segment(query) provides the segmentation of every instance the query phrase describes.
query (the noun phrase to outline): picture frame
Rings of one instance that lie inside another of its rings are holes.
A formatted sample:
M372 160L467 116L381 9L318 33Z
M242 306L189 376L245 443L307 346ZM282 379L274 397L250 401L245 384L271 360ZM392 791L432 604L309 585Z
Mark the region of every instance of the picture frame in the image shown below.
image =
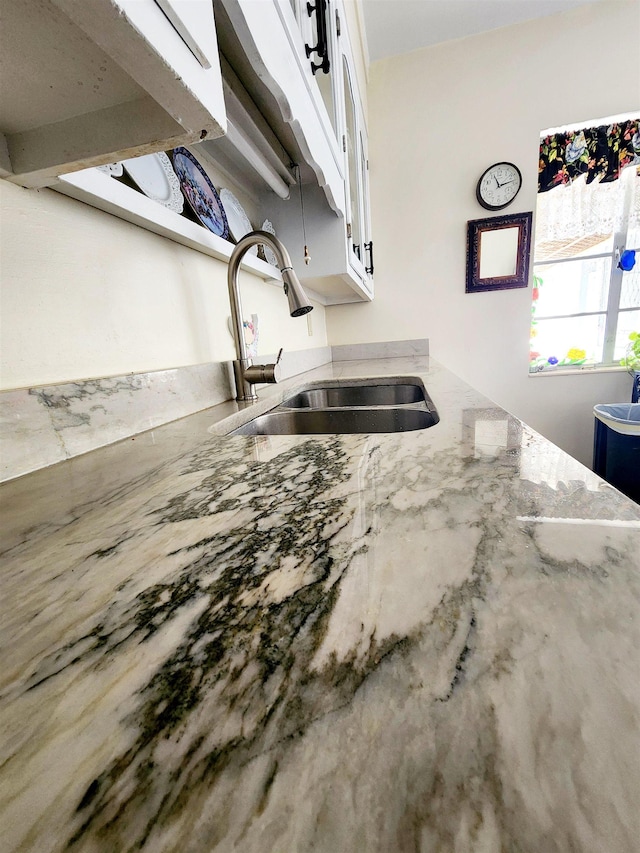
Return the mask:
M474 293L517 288L526 288L528 284L530 260L532 221L532 211L499 216L467 221L467 248L466 293Z

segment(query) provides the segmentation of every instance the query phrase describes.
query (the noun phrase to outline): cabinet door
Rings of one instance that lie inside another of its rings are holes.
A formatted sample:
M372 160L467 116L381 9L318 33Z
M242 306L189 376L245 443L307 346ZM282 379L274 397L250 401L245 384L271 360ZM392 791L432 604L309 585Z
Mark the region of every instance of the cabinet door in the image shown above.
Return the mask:
M182 39L200 63L203 68L208 69L216 65L217 59L217 43L213 24L212 7L212 0L155 0Z
M373 249L369 200L368 145L366 126L349 54L345 50L342 54L342 72L344 123L344 148L346 163L347 218L346 231L349 264L369 292L373 292Z
M339 69L336 75L336 56L339 62L338 37L338 18L334 0L315 0L314 3L298 0L296 15L310 69L318 88L337 147L339 121L338 110L338 93L335 88L340 77Z
M362 282L369 291L373 293L373 273L374 269L373 254L373 242L371 226L369 182L368 139L363 118L361 118L359 129L359 144L358 148L360 161L360 196L363 248L362 259L364 265L365 277Z
M346 159L347 218L346 223L349 263L361 278L365 277L364 255L365 227L363 212L363 187L361 139L357 106L348 57L343 53L342 66L344 109L344 148Z

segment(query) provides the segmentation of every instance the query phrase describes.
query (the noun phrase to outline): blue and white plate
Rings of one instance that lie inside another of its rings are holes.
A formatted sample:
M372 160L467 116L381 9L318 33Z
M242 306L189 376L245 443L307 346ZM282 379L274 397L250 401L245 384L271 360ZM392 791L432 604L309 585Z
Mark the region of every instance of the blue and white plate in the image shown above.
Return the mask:
M193 155L185 147L179 147L173 150L173 166L180 182L181 189L191 208L200 222L212 232L224 239L229 239L229 229L227 219L219 196L207 174Z

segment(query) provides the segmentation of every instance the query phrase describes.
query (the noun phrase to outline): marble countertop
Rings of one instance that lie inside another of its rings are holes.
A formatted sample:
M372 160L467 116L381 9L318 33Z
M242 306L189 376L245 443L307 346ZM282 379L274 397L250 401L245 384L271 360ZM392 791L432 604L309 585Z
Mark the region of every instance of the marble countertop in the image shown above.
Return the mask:
M244 438L221 435L220 417L247 418L247 412L231 402L14 481L0 488L4 524L0 613L0 821L3 850L40 853L211 852L498 853L629 853L640 848L640 619L640 507L428 358L335 363L268 391L258 408L269 408L300 382L331 377L406 374L422 377L440 413L440 423L428 430L399 434Z

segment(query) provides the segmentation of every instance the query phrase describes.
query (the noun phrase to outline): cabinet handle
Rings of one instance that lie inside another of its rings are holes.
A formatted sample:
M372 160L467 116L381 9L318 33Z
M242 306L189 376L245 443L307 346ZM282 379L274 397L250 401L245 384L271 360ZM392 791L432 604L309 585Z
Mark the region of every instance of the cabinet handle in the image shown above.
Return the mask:
M310 18L315 11L316 19L317 41L316 47L311 47L305 43L305 50L307 58L310 58L312 53L316 53L321 62L318 64L311 62L311 68L314 75L320 70L325 74L329 73L330 67L330 63L328 53L327 28L326 22L327 0L316 0L316 5L314 6L307 2L307 11Z
M362 245L364 245L365 252L369 251L370 261L370 266L365 266L365 270L368 274L372 275L374 271L373 252L373 240L366 242Z

